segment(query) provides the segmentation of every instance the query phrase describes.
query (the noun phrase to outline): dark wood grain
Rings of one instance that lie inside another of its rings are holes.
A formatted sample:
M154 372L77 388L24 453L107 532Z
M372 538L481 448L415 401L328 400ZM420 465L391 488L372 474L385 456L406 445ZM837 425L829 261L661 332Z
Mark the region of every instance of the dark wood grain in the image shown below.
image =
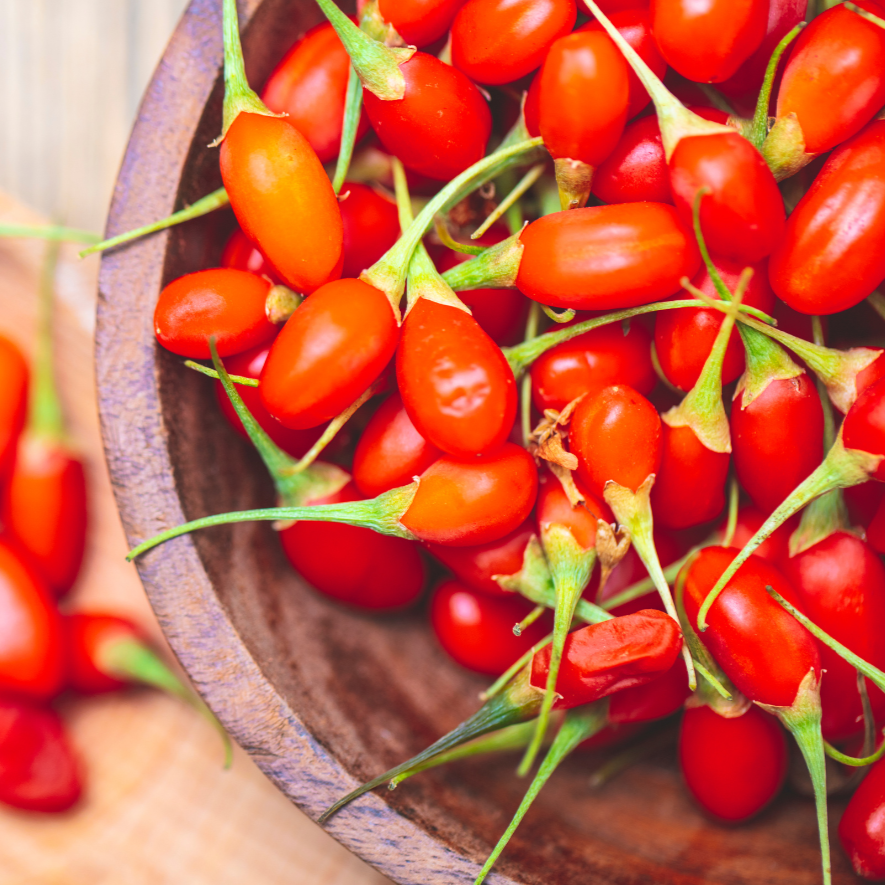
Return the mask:
M204 697L231 733L287 796L314 818L337 796L421 748L475 709L479 683L443 658L420 614L377 620L345 610L316 595L288 568L268 523L218 528L168 543L138 562L143 583L172 646ZM152 331L153 308L163 282L217 260L229 218L221 214L146 239L107 255L101 269L96 358L104 442L119 506L130 543L199 515L271 503L273 491L258 461L218 415L210 381L184 369L179 360L157 349ZM808 801L789 796L748 827L724 830L705 822L681 790L675 765L665 759L647 761L597 792L588 789L588 760L577 755L547 786L489 882L620 885L725 883L763 885L813 885L820 877L813 808ZM465 763L409 780L393 794L367 796L339 814L327 825L337 839L397 882L419 885L470 882L514 810L526 784L512 776L513 760ZM206 147L220 128L221 1L193 0L145 96L117 184L108 225L110 235L160 217L219 186L216 152ZM294 38L320 19L309 0L247 0L241 6L246 56L252 83L260 83ZM835 882L854 881L846 861L836 852Z

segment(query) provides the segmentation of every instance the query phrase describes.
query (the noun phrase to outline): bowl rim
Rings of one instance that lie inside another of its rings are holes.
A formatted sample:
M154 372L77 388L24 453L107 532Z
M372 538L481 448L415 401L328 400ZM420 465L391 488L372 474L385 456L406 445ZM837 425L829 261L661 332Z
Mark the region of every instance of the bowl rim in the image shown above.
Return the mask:
M191 538L185 535L141 557L135 565L168 642L201 696L231 735L272 782L314 822L326 806L359 784L310 732L261 671L218 598ZM153 320L170 234L164 230L102 255L95 338L95 367L102 441L117 505L129 545L185 519L177 488L160 399ZM142 100L116 182L106 224L108 237L164 217L176 210L181 180L208 97L222 76L221 0L191 0L165 51ZM481 867L398 813L371 793L334 816L324 827L335 839L385 875L404 885L429 885L474 880ZM240 21L246 43L249 23L261 5L275 0L240 0ZM488 881L494 885L517 885L510 877L494 872ZM176 102L176 115L167 112L171 98Z

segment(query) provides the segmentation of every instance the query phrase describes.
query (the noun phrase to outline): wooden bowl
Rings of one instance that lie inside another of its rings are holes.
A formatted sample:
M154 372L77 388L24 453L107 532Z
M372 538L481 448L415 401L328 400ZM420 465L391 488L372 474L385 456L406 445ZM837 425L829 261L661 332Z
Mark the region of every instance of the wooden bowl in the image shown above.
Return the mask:
M481 682L450 663L436 645L422 613L375 619L349 611L313 593L288 567L269 523L216 528L168 543L140 559L138 569L167 638L195 684L227 729L285 794L314 819L338 796L425 746L475 710ZM206 514L272 504L273 490L257 458L224 422L215 404L213 384L155 345L152 318L158 292L171 279L217 262L231 213L219 213L106 254L101 270L96 351L100 408L107 457L124 525L132 544L175 524ZM754 883L817 883L821 876L812 803L789 794L751 825L729 830L706 822L685 797L671 753L633 767L598 791L589 789L587 757L569 759L541 794L489 881L500 883ZM514 758L466 762L420 775L392 792L364 797L331 819L327 828L342 843L397 882L425 885L471 881L509 820L526 785L513 776ZM145 95L118 180L108 222L109 236L165 216L220 186L216 150L207 147L221 129L221 0L192 0ZM294 39L322 18L311 0L240 0L249 80L260 85ZM836 850L836 881L855 881L846 861Z

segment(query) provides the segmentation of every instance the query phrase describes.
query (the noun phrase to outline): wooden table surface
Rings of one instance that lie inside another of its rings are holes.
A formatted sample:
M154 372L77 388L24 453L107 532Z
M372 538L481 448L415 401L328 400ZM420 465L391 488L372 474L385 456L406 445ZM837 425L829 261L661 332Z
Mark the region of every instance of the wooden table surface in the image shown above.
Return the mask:
M65 816L33 815L0 808L0 885L221 885L247 882L251 885L383 885L387 880L339 845L285 799L238 748L232 770L222 770L222 749L217 736L198 715L176 700L145 690L69 702L62 709L85 765L87 790L83 805ZM65 248L58 270L56 344L60 385L70 429L87 462L91 510L91 522L85 567L70 599L73 608L106 608L136 617L160 637L133 565L125 563L126 545L102 458L91 356L98 259L77 260L74 248ZM38 275L45 245L38 241L0 239L0 330L30 351ZM41 217L0 192L0 222L41 223Z

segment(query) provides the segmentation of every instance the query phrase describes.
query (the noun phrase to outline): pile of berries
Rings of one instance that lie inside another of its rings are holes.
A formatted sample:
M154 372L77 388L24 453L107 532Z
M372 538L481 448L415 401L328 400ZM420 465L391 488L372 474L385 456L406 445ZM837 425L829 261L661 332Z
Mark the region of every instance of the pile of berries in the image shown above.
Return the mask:
M372 787L462 755L524 747L523 774L546 752L525 801L476 881L482 881L537 792L562 758L585 740L623 742L643 725L680 712L679 757L687 788L701 806L717 819L736 823L758 813L780 791L786 770L785 728L796 738L815 789L825 882L830 879L824 756L866 773L839 827L843 844L861 876L885 878L885 761L877 726L885 716L885 379L885 350L867 345L882 332L885 298L874 291L885 276L885 46L885 8L872 0L818 8L801 0L598 0L369 0L355 22L328 0L317 0L328 20L295 43L258 96L246 83L234 1L225 0L225 106L219 157L224 190L207 198L206 209L229 202L239 225L217 267L172 281L159 296L154 321L159 343L217 381L222 410L256 446L276 485L279 507L205 517L143 542L131 556L198 527L273 519L289 561L318 591L349 605L382 611L413 604L424 590L426 568L452 572L435 589L428 611L440 642L460 664L497 677L480 712L419 755L341 800L326 815Z

